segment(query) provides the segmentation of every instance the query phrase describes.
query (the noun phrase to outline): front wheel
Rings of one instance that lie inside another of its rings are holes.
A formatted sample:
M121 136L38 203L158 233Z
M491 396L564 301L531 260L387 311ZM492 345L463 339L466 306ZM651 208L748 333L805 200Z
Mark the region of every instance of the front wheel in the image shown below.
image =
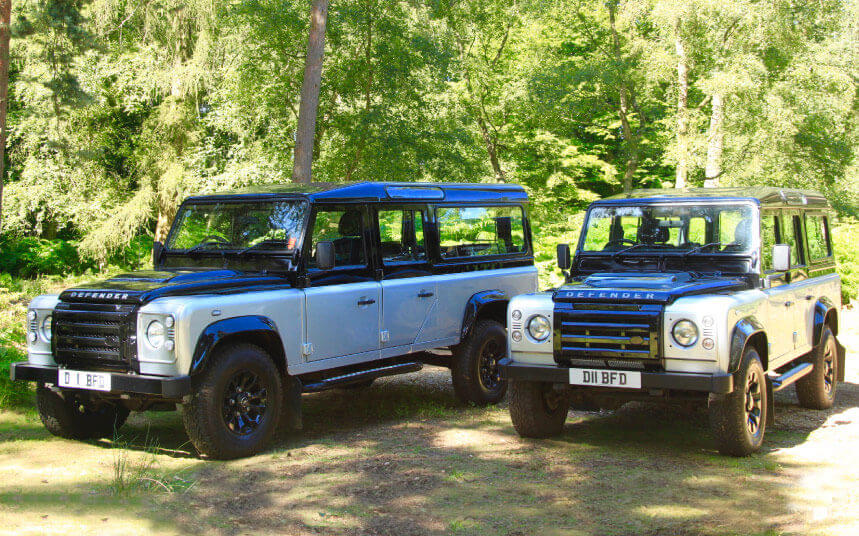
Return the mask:
M834 403L837 388L838 364L836 339L830 328L825 325L819 344L811 353L813 367L812 372L797 381L795 385L796 392L799 402L802 407L821 410L831 408Z
M720 454L739 457L747 456L759 449L763 442L767 417L767 393L765 373L758 353L754 347L746 347L740 367L735 376L734 392L724 395L712 395L709 402L710 426Z
M511 380L509 409L512 422L518 434L523 437L536 438L543 438L561 435L567 417L570 401L567 393L556 391L551 383Z
M276 431L282 407L283 390L280 372L267 354L259 347L248 344L235 344L219 349L213 360L201 375L195 390L188 403L183 405L182 414L186 430L195 448L203 455L217 459L230 459L249 456L265 448L272 439Z
M501 378L499 361L507 355L506 330L498 321L485 319L479 321L468 338L461 343L453 352L452 373L454 391L459 401L481 405L496 404L504 398L507 390L507 381Z
M69 439L92 439L113 437L118 429L124 424L130 412L127 408L107 402L97 403L86 399L74 393L66 391L62 395L43 386L38 386L37 391L37 406L40 418L47 430L53 435Z

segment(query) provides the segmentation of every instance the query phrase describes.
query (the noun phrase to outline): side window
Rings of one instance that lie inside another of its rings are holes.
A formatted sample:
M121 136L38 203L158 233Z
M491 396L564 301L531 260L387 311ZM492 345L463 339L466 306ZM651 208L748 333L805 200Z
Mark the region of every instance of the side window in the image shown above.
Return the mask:
M797 266L804 264L802 260L800 241L797 237L801 237L799 216L787 214L783 217L781 229L781 235L782 243L790 245L791 249L791 266Z
M381 254L383 263L408 262L424 261L427 257L423 229L423 212L419 210L400 209L402 210L382 210L378 211L379 231L381 242Z
M821 259L831 255L830 240L828 230L828 221L825 216L815 215L805 215L805 223L809 255L810 259Z
M366 261L363 232L363 213L360 208L346 207L331 208L327 207L319 207L316 213L312 235L311 257L307 262L307 267L311 269L316 268L316 257L317 243L325 241L333 242L335 251L335 267L359 265L365 265Z
M524 232L524 216L522 207L439 207L436 212L439 233L441 258L449 258L519 253L526 251Z
M775 215L771 214L761 214L761 232L762 268L764 272L772 270L772 251L773 247L776 243L776 239L777 219Z

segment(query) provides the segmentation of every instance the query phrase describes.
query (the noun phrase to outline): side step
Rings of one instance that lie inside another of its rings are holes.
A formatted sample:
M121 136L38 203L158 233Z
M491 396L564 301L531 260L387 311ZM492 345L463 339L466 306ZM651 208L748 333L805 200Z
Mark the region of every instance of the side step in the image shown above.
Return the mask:
M813 371L813 363L800 363L786 372L778 376L768 376L771 381L773 391L779 391L787 387Z
M347 385L381 377L401 374L419 371L423 368L423 363L417 362L410 362L369 369L324 379L320 381L306 384L302 388L302 392L307 393L318 392Z

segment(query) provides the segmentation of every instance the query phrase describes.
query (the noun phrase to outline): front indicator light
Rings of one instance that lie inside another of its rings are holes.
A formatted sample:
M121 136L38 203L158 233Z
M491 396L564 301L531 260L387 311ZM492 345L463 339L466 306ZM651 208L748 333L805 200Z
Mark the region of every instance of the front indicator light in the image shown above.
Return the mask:
M517 331L513 331L511 335L512 340L515 342L521 342L522 338L522 336L521 332Z

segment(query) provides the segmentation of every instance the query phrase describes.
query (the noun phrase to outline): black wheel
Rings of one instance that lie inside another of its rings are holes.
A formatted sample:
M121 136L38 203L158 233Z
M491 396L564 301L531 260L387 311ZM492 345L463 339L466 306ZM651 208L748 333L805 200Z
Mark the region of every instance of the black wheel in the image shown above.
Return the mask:
M833 407L837 389L838 366L836 338L828 326L824 326L820 342L811 352L813 371L796 382L795 386L796 392L800 405L806 408L822 410Z
M501 378L498 362L507 355L506 329L498 321L485 319L477 323L469 337L453 350L452 377L455 394L460 401L480 405L495 404L503 399L507 390L507 382Z
M740 367L735 376L734 391L726 395L711 395L709 403L710 423L711 429L720 453L733 456L747 456L759 449L763 442L767 417L767 392L765 374L758 352L752 347L746 347Z
M513 425L518 434L523 437L536 438L543 438L556 436L562 433L569 409L569 393L556 391L550 383L525 381L512 381L510 387L510 394L509 409Z
M69 391L64 391L62 395L40 385L37 389L37 406L41 421L51 434L68 439L92 439L106 437L113 437L118 429L124 424L130 412L127 408L106 402L98 403L87 399L83 396Z
M220 349L198 380L189 402L183 405L182 412L184 425L193 445L203 455L218 459L230 459L252 455L266 447L276 432L283 402L283 389L280 373L268 354L258 347L248 344L233 344Z

